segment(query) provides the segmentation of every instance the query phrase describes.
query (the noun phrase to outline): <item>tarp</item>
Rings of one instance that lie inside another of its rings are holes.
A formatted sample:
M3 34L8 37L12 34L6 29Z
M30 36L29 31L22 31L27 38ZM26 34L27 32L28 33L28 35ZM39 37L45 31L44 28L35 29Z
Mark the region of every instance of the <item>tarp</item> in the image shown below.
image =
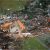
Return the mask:
M23 23L19 20L17 20L19 27L20 25L21 30L25 29L25 27Z

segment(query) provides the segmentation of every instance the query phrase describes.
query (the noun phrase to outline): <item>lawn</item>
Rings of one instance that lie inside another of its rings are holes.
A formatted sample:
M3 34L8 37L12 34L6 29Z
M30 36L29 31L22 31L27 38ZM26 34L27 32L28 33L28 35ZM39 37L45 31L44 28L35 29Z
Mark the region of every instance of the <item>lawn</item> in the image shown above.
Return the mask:
M4 8L5 9L16 10L18 11L24 9L24 6L27 2L27 0L0 0L0 7Z
M31 38L27 39L24 41L23 50L49 50L46 48L41 44L37 41L37 38Z

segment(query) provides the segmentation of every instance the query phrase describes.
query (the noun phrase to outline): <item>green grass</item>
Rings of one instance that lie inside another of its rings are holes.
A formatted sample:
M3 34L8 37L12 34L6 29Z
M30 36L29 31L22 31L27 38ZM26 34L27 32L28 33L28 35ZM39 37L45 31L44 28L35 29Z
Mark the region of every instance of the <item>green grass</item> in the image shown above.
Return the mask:
M5 9L17 10L18 11L23 9L25 4L27 3L27 0L22 0L24 1L20 0L0 0L0 7L1 7Z
M37 41L37 38L29 38L31 39L26 39L23 46L23 50L47 50L44 46Z

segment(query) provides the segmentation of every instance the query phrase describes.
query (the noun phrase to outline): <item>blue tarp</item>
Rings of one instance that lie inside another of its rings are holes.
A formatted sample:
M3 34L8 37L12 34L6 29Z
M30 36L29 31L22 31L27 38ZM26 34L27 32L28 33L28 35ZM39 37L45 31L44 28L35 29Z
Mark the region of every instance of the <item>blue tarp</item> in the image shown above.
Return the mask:
M4 23L4 20L0 19L0 24Z

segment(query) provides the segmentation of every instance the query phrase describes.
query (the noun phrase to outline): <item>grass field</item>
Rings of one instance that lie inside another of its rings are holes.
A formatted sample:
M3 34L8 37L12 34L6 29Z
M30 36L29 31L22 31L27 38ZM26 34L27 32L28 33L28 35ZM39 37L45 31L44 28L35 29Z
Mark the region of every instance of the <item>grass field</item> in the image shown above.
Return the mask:
M29 38L31 39L26 39L24 43L23 50L49 50L46 48L41 44L37 41L37 38Z
M4 8L5 9L17 10L25 9L24 8L25 3L26 4L28 0L0 0L0 7Z

